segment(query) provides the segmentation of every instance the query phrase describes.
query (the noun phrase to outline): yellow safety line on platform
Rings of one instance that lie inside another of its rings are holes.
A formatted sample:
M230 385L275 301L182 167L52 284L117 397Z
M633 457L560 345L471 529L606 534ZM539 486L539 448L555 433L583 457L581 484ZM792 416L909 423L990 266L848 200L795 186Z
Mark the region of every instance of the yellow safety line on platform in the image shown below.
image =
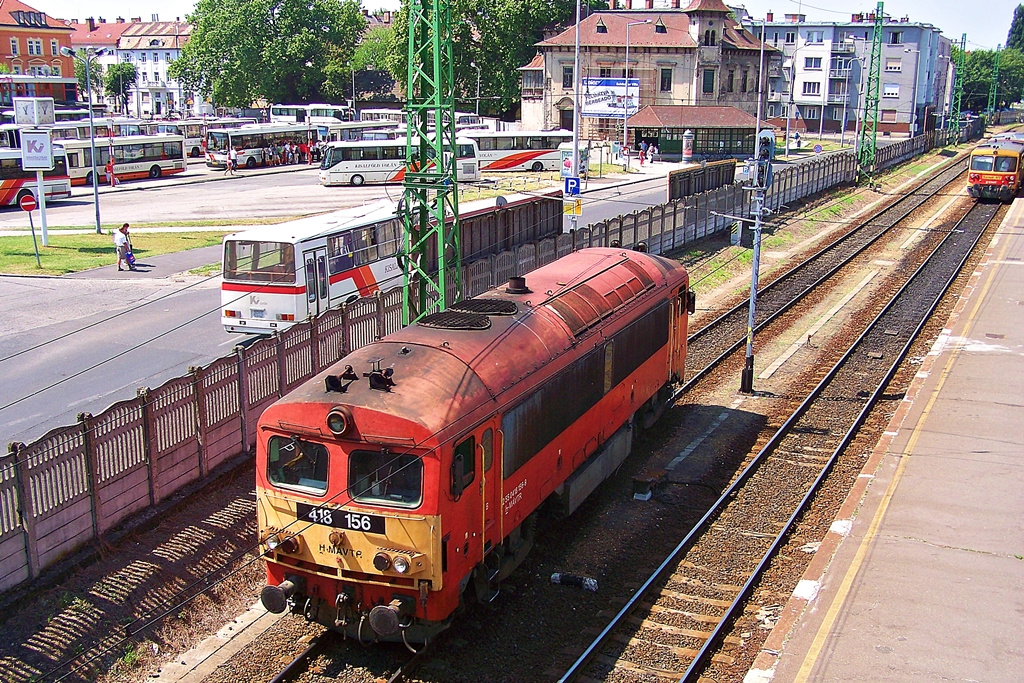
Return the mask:
M808 679L850 591L853 583L873 542L913 450L935 403L963 347L959 344L953 350L908 442L906 449L900 456L899 464L851 564L814 638L795 679L795 683L805 683ZM976 321L976 317L995 278L996 269L992 269L968 318L964 331L964 337L968 338ZM999 260L1003 259L1009 246L1009 240L1005 240ZM1005 224L1018 207L1017 203L1006 217Z

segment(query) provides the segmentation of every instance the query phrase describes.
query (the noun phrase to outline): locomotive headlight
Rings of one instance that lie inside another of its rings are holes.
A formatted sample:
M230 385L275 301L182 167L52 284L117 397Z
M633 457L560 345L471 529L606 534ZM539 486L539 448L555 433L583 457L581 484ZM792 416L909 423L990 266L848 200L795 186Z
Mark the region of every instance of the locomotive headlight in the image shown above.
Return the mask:
M395 570L400 573L404 574L408 572L410 568L410 563L408 559L404 556L398 555L393 560L393 565Z
M350 411L344 406L337 406L328 413L327 420L327 425L331 432L337 436L342 436L351 428L352 422L352 416Z
M385 552L378 552L373 559L373 566L379 571L385 571L391 567L391 559Z
M280 538L276 535L272 535L266 539L266 544L270 550L276 550L280 544Z

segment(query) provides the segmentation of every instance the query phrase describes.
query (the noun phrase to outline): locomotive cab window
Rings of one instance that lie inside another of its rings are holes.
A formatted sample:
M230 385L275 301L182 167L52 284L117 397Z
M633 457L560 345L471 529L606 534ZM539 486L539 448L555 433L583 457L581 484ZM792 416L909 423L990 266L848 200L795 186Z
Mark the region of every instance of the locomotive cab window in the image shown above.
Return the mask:
M971 159L971 170L976 171L988 172L993 170L994 156L973 156Z
M1007 173L1016 171L1017 161L1015 157L1005 156L995 157L995 171Z
M324 445L310 442L294 437L272 436L268 444L268 477L271 483L282 488L293 488L323 495L327 491L328 451Z
M348 484L349 494L353 500L363 503L381 504L405 507L417 507L422 500L423 466L421 458L415 455L392 453L386 448L379 451L356 450L349 455L349 475Z
M475 475L475 470L474 466L476 449L475 438L471 436L461 442L454 448L451 469L451 494L456 497L460 496L465 489L473 482Z

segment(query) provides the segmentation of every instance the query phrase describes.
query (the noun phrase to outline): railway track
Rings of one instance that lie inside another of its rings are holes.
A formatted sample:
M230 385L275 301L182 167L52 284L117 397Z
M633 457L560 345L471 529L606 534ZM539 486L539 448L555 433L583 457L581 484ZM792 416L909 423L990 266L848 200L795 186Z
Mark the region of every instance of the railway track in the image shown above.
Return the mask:
M769 284L759 288L755 316L755 332L763 328L792 307L818 286L876 242L936 194L966 171L967 159L955 162L921 184L914 190L873 217L863 222ZM748 320L748 304L744 300L692 334L688 342L686 383L675 393L674 399L687 391L745 343Z
M309 646L288 663L278 674L271 679L269 683L291 683L304 677L310 669L312 663L321 655L330 655L332 650L337 647L343 638L336 632L328 630L313 638ZM397 683L410 680L411 677L427 659L431 650L432 643L422 647L409 658L387 677L375 677L376 682Z
M637 681L642 680L696 681L701 674L715 680L724 680L713 669L733 662L729 649L742 643L726 635L788 533L884 391L907 354L913 342L997 212L998 205L977 204L938 245L879 314L695 526L559 680Z

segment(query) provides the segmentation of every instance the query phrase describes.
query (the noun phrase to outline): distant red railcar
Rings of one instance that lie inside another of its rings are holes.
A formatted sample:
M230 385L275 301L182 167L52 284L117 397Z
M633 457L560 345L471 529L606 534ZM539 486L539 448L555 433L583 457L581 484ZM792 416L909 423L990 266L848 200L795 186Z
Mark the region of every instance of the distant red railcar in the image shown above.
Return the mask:
M493 599L501 582L525 556L534 541L538 509L544 504L568 516L628 456L634 424L653 419L684 371L688 317L694 302L685 268L670 259L622 249L596 248L579 251L499 287L357 350L267 409L258 423L257 458L258 531L267 558L268 582L261 595L265 607L277 613L288 609L366 642L380 640L422 642L448 626L460 599Z

